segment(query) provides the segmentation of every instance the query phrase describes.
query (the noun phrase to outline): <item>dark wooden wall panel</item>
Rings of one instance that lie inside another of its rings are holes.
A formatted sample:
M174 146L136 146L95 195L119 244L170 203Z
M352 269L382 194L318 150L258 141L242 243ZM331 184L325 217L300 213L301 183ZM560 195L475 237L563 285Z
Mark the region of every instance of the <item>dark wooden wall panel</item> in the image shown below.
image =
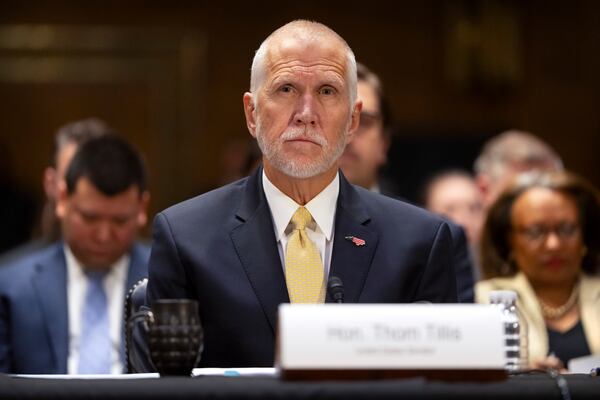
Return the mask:
M39 176L49 154L52 132L65 121L92 113L105 118L138 144L147 155L152 174L153 212L212 186L219 180L221 152L230 141L248 138L242 110L242 94L248 88L250 61L260 42L273 29L294 18L312 18L328 24L348 40L358 58L380 74L389 95L398 124L399 143L442 139L475 144L504 128L513 127L530 130L557 147L568 167L600 185L600 163L597 153L600 146L600 2L587 0L548 2L540 0L522 1L499 0L459 1L412 0L404 1L263 1L248 3L149 0L88 2L58 1L3 1L0 5L0 28L19 24L57 29L71 28L83 32L96 29L114 32L113 42L99 34L94 49L41 50L35 56L48 61L48 71L52 71L51 57L68 57L71 61L65 72L85 80L32 78L31 65L19 69L26 79L7 78L7 66L36 52L31 49L0 48L0 141L11 154L13 174L25 185L39 192ZM517 72L507 81L494 79L490 70L470 70L462 84L451 78L449 62L477 63L499 57L497 64L517 66ZM470 25L474 40L485 44L472 51L472 58L460 59L451 30L458 23ZM82 67L92 52L98 55L99 78ZM407 180L419 181L419 171L412 171ZM395 171L397 176L406 176L409 171ZM0 43L8 43L0 33ZM467 166L473 160L462 160Z

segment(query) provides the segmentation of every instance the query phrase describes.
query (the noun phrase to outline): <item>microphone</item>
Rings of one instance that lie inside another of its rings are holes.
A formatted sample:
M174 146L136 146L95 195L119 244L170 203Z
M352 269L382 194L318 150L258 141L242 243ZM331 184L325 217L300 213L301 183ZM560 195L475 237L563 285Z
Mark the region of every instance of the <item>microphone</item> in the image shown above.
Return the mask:
M341 279L335 276L331 276L328 280L328 284L327 286L329 295L333 299L335 303L339 303L340 304L344 303L344 287Z

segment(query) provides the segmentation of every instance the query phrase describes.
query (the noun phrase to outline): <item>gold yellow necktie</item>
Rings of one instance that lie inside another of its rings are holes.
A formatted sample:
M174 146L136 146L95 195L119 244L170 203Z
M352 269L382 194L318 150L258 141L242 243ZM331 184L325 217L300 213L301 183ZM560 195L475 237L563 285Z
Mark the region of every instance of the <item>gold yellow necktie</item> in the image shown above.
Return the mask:
M310 213L305 207L299 207L294 214L291 219L294 229L287 243L285 258L285 268L286 282L291 303L323 303L325 298L324 269L320 254L315 244L310 240L305 229L307 224L313 219Z

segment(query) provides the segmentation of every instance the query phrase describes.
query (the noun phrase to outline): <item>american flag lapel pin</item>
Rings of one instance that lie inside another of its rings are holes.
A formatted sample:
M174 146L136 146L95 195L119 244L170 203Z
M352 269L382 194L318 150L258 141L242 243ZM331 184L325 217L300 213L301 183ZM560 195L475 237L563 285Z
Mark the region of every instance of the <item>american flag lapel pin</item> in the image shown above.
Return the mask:
M366 241L360 238L353 236L345 236L345 240L348 240L355 244L355 246L364 246L366 243Z

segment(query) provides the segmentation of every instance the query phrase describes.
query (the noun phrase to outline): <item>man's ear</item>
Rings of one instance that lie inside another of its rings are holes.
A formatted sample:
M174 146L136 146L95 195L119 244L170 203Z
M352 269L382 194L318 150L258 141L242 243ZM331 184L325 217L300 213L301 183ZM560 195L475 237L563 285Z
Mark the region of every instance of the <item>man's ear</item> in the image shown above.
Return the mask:
M480 193L484 203L487 207L491 197L492 183L490 177L486 174L481 174L481 173L475 176L475 183Z
M56 186L57 186L56 180L57 178L57 170L53 167L50 166L45 168L43 175L43 185L45 193L47 198L55 201L58 195Z
M147 210L150 199L150 192L146 191L142 193L140 200L140 207L137 218L137 223L140 228L144 227L147 224L148 218Z
M66 211L68 203L68 193L66 183L64 180L60 180L57 186L58 186L57 190L56 199L55 213L58 218L61 219L66 215Z
M388 159L388 155L391 145L391 132L387 131L383 131L384 130L389 128L382 127L382 132L381 131L382 139L382 145L380 157L381 164L379 165L383 165L387 164Z
M489 191L490 184L490 180L489 177L483 174L478 174L475 178L475 182L482 196L486 196Z
M379 149L378 160L378 166L382 166L386 164L387 164L388 158L388 154L390 146L390 141L388 137L384 137L380 140L382 140L381 145ZM381 132L381 135L385 135L385 133Z
M360 121L360 113L362 109L362 100L358 99L357 99L352 109L351 116L350 125L348 130L347 139L349 141L351 140L355 132L359 125Z
M256 118L255 111L256 111L254 94L250 92L246 92L243 97L244 111L246 119L247 126L250 133L253 137L256 137Z

